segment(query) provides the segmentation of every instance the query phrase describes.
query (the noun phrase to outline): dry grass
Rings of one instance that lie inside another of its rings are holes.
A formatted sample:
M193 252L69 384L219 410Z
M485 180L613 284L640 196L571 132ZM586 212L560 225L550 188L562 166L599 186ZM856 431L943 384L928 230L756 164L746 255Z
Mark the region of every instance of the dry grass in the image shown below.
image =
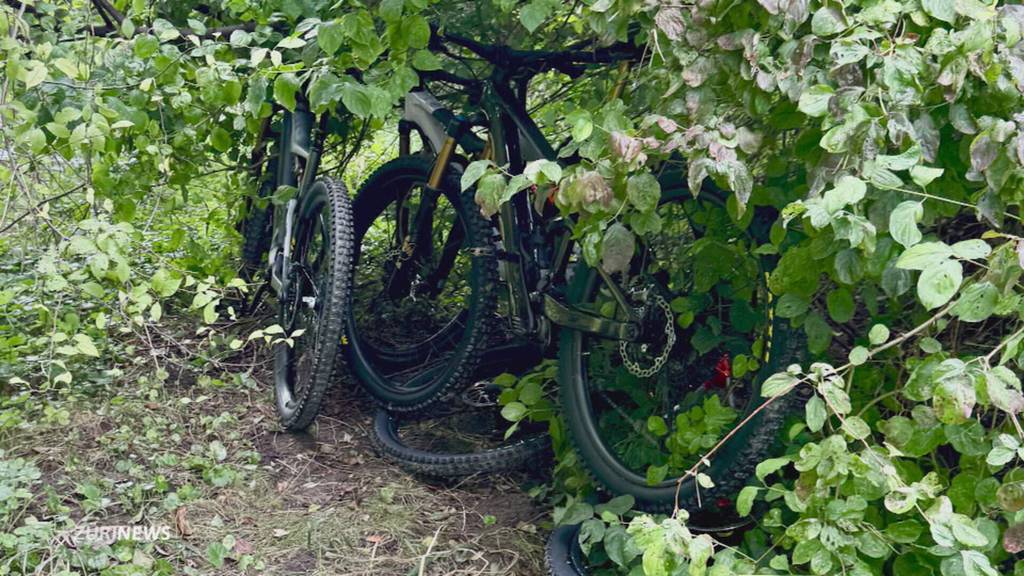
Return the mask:
M170 376L160 382L150 364L138 365L94 397L66 402L71 417L67 425L37 426L2 438L3 447L36 462L60 503L56 505L40 492L28 512L42 519L68 517L80 524L162 524L176 527L175 539L146 547L149 555L170 562L175 573L228 574L239 573L341 575L531 575L543 573L543 537L537 526L547 514L521 490L522 477L471 478L460 483L430 483L402 472L375 455L367 442L368 411L350 385L341 382L314 430L304 436L283 433L274 420L267 374L257 374L255 384L217 383L189 368L184 354L163 363ZM206 547L233 537L232 558L218 569L208 560ZM233 470L239 478L220 488L210 483L208 466L215 464ZM196 496L177 506L169 507L166 492L194 486ZM86 483L101 486L105 501L89 504L79 488ZM208 456L213 441L225 446L227 457L220 463ZM246 556L263 567L246 571L235 561ZM170 487L164 491L153 488L158 479ZM206 374L230 383L228 374Z

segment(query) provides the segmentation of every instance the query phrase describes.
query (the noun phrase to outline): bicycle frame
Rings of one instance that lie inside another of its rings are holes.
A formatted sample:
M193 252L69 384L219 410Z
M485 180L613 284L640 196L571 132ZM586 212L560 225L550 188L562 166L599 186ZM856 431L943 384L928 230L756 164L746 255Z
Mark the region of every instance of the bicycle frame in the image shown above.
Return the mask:
M514 333L548 342L554 325L617 340L638 341L641 337L641 328L621 289L602 269L596 268L622 309L630 315L628 321L613 320L563 303L550 293L550 288L566 274L574 245L569 228L565 223L558 225L553 237L554 250L547 256L535 240L542 223L531 208L527 190L523 190L501 206L497 217L500 245L497 255L509 293L509 320ZM557 155L510 86L510 79L497 73L488 82L481 98L489 136L487 146L479 156L493 160L497 166L507 166L511 173L521 173L528 162L541 159L557 161ZM463 120L463 125L443 126L436 118L440 103L415 92L411 102L407 99L405 121L418 127L437 152L429 186L436 189L441 183L443 175L453 162L456 144L471 122ZM613 96L621 92L627 63L619 67L623 76L613 89ZM489 254L493 248L475 247L474 254ZM408 139L403 139L403 152L408 152ZM443 129L445 138L439 138Z
M321 115L318 119L308 108L307 104L300 100L294 112L285 111L278 140L278 168L275 176L278 186L288 186L296 188L298 192L284 204L284 210L274 209L272 239L267 262L271 286L280 298L285 289L290 272L288 268L293 241L293 226L295 211L301 199L301 193L312 185L318 171L326 132L327 114ZM296 176L301 172L301 179Z

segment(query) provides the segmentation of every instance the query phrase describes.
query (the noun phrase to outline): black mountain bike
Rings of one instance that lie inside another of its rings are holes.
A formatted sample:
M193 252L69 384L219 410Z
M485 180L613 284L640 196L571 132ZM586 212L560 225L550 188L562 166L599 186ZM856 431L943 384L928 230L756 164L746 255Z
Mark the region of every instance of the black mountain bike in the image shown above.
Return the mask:
M329 178L316 178L331 117L327 114L316 116L310 112L306 101L300 97L295 112L287 111L265 122L262 134L254 150L253 167L263 167L259 178L257 197L247 200L247 213L242 225L243 243L243 272L252 277L263 277L266 281L253 301L269 288L276 295L278 325L282 330L274 336L274 378L275 404L282 425L289 430L306 429L319 413L322 401L340 363L338 352L351 298L351 279L353 256L353 224L350 197L343 183Z
M514 175L522 172L529 161L560 157L527 113L524 97L529 78L552 69L575 76L583 66L636 58L632 46L558 52L526 51L482 44L456 35L434 33L433 48L449 55L465 50L490 64L491 74L481 81L438 71L426 78L460 86L471 97L463 117L436 103L410 106L409 101L432 100L424 90L410 94L402 130L402 157L381 169L363 188L356 202L357 236L364 251L371 221L389 219L380 242L392 248L359 259L347 360L370 391L391 411L419 411L473 383L475 373L493 350L511 342L558 350L560 401L569 434L584 464L602 487L615 494L633 494L639 506L651 510L686 509L714 513L713 522L731 522L733 496L752 477L755 465L770 454L790 405L780 401L755 414L764 377L802 358L804 347L799 334L772 314L772 300L764 282L775 261L745 248L765 241L776 211L758 207L749 226L739 226L724 214L728 195L708 182L694 198L679 167L669 163L657 174L663 192L657 208L661 229L642 238L625 273L610 274L579 259L571 222L527 188L514 196L489 223L458 189L458 177L468 158L487 158ZM750 421L722 445L705 470L715 486L702 488L688 472L719 435L752 414ZM747 352L744 374L733 375L730 357ZM421 154L408 154L410 133L425 141ZM709 250L714 269L702 270L695 263L708 261ZM384 310L393 311L397 323L384 322ZM419 305L418 319L401 306ZM708 326L719 328L720 334L697 333ZM504 350L498 356L514 363L514 356ZM360 299L360 286L371 286ZM360 211L363 201L375 208Z

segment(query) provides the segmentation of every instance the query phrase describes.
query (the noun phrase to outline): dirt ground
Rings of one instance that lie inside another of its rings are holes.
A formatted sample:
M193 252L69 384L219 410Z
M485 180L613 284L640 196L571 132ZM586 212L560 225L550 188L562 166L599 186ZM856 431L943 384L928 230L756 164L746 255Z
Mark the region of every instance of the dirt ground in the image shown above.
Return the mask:
M32 500L14 524L31 517L65 527L128 525L171 526L171 538L133 546L128 552L108 547L97 567L126 563L150 570L111 574L161 574L155 569L167 565L172 574L375 575L534 575L543 573L543 543L550 512L524 491L539 479L520 475L473 477L456 482L440 482L411 476L375 455L367 436L372 408L351 383L339 382L317 423L306 434L286 434L275 422L267 354L249 350L247 356L210 363L188 354L189 342L154 342L148 351L129 350L136 360L108 375L103 383L53 403L62 414L53 424L39 423L17 429L1 439L8 457L19 456L34 463L42 472ZM85 550L62 550L53 542L43 553L48 573L56 567L79 570Z

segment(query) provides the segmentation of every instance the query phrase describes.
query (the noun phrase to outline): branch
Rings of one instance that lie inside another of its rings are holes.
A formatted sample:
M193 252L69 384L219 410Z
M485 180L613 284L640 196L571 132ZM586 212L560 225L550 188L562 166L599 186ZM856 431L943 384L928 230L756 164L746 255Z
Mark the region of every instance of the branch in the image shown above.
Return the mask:
M84 188L85 184L83 183L57 195L44 199L36 204L30 209L21 214L0 230L0 234L3 234L12 228L22 220L46 204L60 199L70 195Z
M108 0L92 0L95 7L100 11L102 16L104 12L120 26L123 22L125 18L123 14L118 11ZM107 21L107 18L103 19Z
M43 16L35 7L28 4L22 0L4 0L3 3L12 8L18 10L22 10L26 13L38 17Z

